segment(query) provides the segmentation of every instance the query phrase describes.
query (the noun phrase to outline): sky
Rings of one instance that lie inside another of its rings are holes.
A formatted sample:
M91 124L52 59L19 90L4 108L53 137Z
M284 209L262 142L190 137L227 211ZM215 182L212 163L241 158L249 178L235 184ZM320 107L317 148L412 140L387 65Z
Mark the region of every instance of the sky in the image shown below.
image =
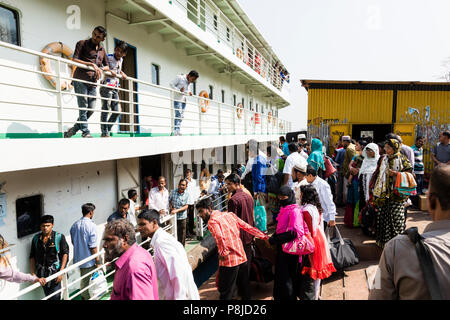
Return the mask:
M300 79L388 81L446 81L439 78L450 71L450 0L308 0L238 0L244 10L291 74L290 93L291 105L279 111L279 117L292 122L292 131L307 129L307 93L300 83Z

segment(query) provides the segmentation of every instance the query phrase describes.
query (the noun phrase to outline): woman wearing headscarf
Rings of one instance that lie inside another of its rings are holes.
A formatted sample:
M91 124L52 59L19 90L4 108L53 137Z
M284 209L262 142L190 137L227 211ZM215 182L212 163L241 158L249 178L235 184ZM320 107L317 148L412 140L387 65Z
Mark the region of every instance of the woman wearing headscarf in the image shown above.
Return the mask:
M277 224L276 233L268 240L271 245L276 245L277 249L275 267L275 272L273 294L274 300L297 300L297 296L302 300L311 300L315 299L314 282L308 275L302 275L301 273L304 266L309 266L309 259L306 257L285 253L282 248L283 244L292 241L298 237L302 237L308 231L305 225L300 207L296 202L294 191L287 185L281 187L277 197L280 204L280 211L277 217Z
M378 207L375 230L376 236L376 242L378 246L383 247L388 241L404 231L405 227L405 222L404 205L405 199L393 193L396 173L399 172L412 172L412 167L408 159L404 155L400 153L400 142L395 139L390 139L386 141L384 148L386 153L380 160L376 171L372 178L371 185L373 185L373 198L374 204Z
M344 218L344 224L350 227L355 227L359 226L359 208L362 208L359 202L360 198L359 191L359 180L358 175L364 159L362 152L366 145L367 145L367 141L362 139L356 142L355 148L356 154L352 159L349 165L349 169L350 175L348 179L348 187L346 207Z
M311 152L307 160L308 164L312 166L316 171L317 172L319 177L324 178L325 167L324 158L323 147L322 143L319 139L315 138L313 138L311 144Z
M371 180L372 176L375 171L377 167L378 161L380 157L378 145L374 143L369 143L364 149L362 153L363 161L360 169L359 170L360 192L360 208L363 208L369 199L369 184Z

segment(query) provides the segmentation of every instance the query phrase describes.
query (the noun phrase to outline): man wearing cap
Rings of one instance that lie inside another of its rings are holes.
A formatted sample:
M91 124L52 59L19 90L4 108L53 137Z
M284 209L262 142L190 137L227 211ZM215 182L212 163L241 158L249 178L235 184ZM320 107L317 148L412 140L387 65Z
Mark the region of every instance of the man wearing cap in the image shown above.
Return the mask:
M345 150L346 150L344 158L343 167L343 173L346 178L348 178L350 172L349 171L349 165L352 159L355 155L356 153L355 146L351 141L351 137L349 136L343 136L342 139L342 143Z
M307 161L300 155L298 151L298 147L297 143L293 142L288 145L290 146L289 147L290 155L287 157L283 171L283 181L282 185L288 185L291 189L295 191L294 188L294 183L292 177L292 171L295 163L302 163L306 166L307 165Z
M309 156L308 155L304 150L304 145L300 142L299 141L298 148L298 152L301 156L307 160Z
M297 204L301 205L301 194L300 187L303 185L308 185L308 181L306 180L307 164L302 162L303 161L297 161L294 165L293 169L292 170L292 177L294 184L294 191L297 203Z
M305 134L301 134L298 136L298 140L299 144L300 144L304 145L307 141L306 135Z

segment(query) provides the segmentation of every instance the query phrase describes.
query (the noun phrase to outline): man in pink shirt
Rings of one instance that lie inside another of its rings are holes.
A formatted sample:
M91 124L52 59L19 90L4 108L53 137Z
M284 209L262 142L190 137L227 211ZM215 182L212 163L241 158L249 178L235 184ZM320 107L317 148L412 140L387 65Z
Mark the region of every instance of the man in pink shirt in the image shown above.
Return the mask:
M105 258L108 262L118 258L115 262L116 271L114 276L113 291L111 295L111 300L159 300L158 292L157 275L154 263L152 257L149 252L137 245L134 228L132 224L124 219L118 219L110 222L106 225L103 240L104 240Z

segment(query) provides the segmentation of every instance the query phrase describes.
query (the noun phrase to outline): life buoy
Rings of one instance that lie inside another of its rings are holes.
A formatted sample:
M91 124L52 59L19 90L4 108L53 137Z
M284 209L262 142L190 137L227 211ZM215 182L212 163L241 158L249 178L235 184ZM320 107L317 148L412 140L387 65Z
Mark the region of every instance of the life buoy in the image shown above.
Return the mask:
M239 48L237 48L236 53L237 57L242 60L243 60L244 55L243 54L242 50Z
M260 124L260 118L259 113L255 113L254 120L255 118L255 125Z
M270 111L269 110L268 117L268 121L270 122L272 118L272 115Z
M239 119L242 118L243 113L244 109L243 105L242 103L238 103L236 107L237 116Z
M71 48L61 42L53 42L46 45L44 49L40 52L47 54L53 55L58 54L62 54L64 58L72 60L73 58L73 52ZM44 57L40 57L40 68L42 72L53 73L51 66L50 59ZM71 84L71 80L61 80L61 90L69 90L73 87ZM52 86L56 88L56 78L49 75L43 75L49 81ZM74 72L77 66L72 66L72 70L71 77L73 77Z
M209 107L209 99L200 99L201 111L204 113L206 113ZM204 90L202 90L199 94L200 97L209 98L209 97L208 93Z

